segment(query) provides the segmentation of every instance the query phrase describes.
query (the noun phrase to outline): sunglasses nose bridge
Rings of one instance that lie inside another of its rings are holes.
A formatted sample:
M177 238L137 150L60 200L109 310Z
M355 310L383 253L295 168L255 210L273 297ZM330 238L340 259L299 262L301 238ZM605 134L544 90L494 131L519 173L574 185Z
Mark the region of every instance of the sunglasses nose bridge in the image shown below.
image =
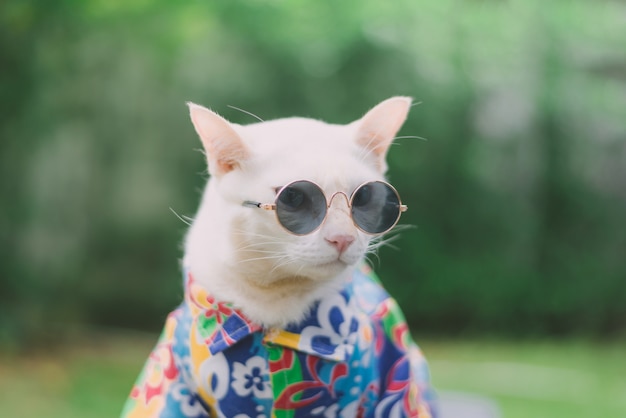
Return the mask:
M328 199L328 205L327 203L328 208L330 208L336 196L341 195L343 196L346 202L346 205L349 209L350 207L350 200L346 193L339 191L331 195L330 199Z

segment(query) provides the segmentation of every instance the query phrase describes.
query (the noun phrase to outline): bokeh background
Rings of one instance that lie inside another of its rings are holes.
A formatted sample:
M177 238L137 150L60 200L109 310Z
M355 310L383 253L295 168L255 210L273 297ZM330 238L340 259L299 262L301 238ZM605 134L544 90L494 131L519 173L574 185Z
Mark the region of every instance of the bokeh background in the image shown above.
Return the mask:
M540 0L304 1L256 0L252 1L76 0L5 0L0 3L0 385L0 416L111 416L117 413L166 315L181 299L179 261L186 225L172 212L193 217L207 174L199 142L188 119L186 100L207 105L235 123L253 123L255 119L228 106L242 108L266 119L297 115L346 124L391 95L411 95L416 103L400 135L423 137L399 139L390 152L390 179L410 207L401 223L413 225L373 261L381 278L403 308L412 329L432 360L435 383L445 389L471 391L495 398L504 416L626 416L626 43L626 2L615 0Z

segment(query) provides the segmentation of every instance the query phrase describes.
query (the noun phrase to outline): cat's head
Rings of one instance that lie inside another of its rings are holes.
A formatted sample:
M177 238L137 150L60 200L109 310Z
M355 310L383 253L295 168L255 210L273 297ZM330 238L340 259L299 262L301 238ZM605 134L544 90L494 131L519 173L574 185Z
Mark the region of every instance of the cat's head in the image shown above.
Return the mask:
M202 205L190 233L186 250L192 262L199 263L200 254L212 253L211 260L266 285L286 279L301 278L315 282L332 280L362 259L373 236L355 227L348 205L348 199L357 187L366 182L383 180L387 165L385 160L388 149L407 116L412 101L405 97L394 97L379 104L358 120L346 125L335 125L304 118L280 119L243 126L231 123L215 113L199 105L189 104L192 122L202 141L207 156L210 178ZM302 235L291 233L278 221L276 211L258 208L249 203L273 204L277 198L277 192L284 186L297 180L307 180L320 186L330 206L323 222L315 231Z

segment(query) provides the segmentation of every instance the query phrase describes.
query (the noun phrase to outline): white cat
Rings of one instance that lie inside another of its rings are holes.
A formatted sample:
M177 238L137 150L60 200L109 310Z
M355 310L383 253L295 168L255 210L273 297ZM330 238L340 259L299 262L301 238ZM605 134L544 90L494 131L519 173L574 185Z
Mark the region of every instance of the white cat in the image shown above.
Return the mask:
M309 179L320 185L328 197L339 191L349 195L359 185L367 181L382 180L386 167L385 156L391 143L406 117L411 104L410 98L396 97L379 104L360 120L346 126L332 125L311 119L291 118L244 126L231 124L206 108L193 104L189 104L192 121L206 151L211 176L203 200L186 240L184 264L218 299L231 301L249 317L268 327L284 325L301 320L313 302L322 297L329 287L340 285L352 268L362 259L372 237L363 233L354 225L345 199L334 198L324 223L316 234L296 236L281 229L271 212L251 210L241 205L245 201L273 202L277 188L296 180Z
M242 126L231 123L204 107L189 102L190 117L206 151L210 176L200 207L185 239L186 302L170 315L164 332L125 408L125 416L226 416L278 415L289 410L297 416L432 416L425 398L428 391L425 364L411 339L399 309L362 264L371 239L394 226L404 209L397 193L384 179L387 150L406 118L412 100L396 96L377 105L362 118L347 125L334 125L306 118L289 118ZM280 359L300 359L297 373L288 367L302 382L283 377L273 355ZM280 354L272 353L279 346Z

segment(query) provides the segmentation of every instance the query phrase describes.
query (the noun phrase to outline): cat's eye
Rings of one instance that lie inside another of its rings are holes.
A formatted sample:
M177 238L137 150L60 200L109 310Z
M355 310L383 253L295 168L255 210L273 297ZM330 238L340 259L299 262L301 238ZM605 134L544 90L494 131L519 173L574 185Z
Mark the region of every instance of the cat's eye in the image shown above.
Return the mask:
M313 232L319 228L323 223L333 198L338 194L343 194L348 201L353 221L356 227L368 234L382 234L393 228L399 219L402 212L407 211L407 206L402 204L398 192L389 184L382 181L374 181L365 183L356 188L349 199L343 192L334 193L328 202L322 189L315 183L305 180L301 180L290 183L278 190L276 199L273 204L250 201L243 201L244 206L261 208L275 211L279 223L288 231L297 235L305 235Z

